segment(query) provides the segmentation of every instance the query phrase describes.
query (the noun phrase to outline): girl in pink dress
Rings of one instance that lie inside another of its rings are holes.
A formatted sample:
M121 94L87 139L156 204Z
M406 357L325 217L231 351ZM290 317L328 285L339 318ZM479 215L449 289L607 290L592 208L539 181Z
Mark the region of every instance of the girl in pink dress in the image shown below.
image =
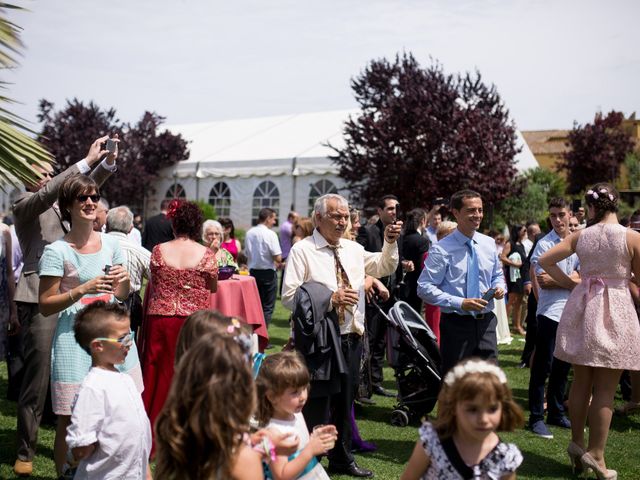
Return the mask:
M569 409L572 433L572 440L567 449L574 471L593 470L599 479L617 479L617 472L605 468L604 451L613 410L614 395L622 370L638 370L640 366L640 326L628 286L633 271L636 279L640 279L640 234L619 224L616 215L619 195L611 184L597 183L585 195L590 220L587 229L576 231L542 256L538 264L561 286L573 289L562 314L557 331L555 357L573 364L574 379L569 398ZM574 281L562 272L555 264L575 252L579 256L581 281ZM589 420L589 440L585 449L584 432L587 416Z

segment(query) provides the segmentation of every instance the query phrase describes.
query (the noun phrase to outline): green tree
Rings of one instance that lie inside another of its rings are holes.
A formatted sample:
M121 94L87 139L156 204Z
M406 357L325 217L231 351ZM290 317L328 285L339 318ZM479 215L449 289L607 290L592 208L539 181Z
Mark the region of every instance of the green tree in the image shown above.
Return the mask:
M195 201L195 202L200 208L204 216L205 220L212 219L210 220L215 220L217 219L217 215L215 209L212 205L207 202L200 200Z
M43 167L53 162L52 156L35 140L30 135L37 134L27 126L27 122L9 110L11 104L16 103L7 96L0 94L0 183L9 183L15 185L34 182L41 176L34 167ZM20 27L8 20L7 15L9 9L23 10L21 7L6 3L0 3L0 68L7 69L19 66L14 56L19 55L24 46L20 38ZM0 79L0 89L6 92L8 83Z
M547 215L548 202L551 198L564 196L566 188L566 181L555 172L538 167L534 169L530 169L516 177L512 186L513 194L501 202L496 211L497 223L506 225L523 224L529 221L535 221L543 224Z
M640 189L640 160L636 152L631 152L626 155L624 162L627 170L629 188L635 190Z

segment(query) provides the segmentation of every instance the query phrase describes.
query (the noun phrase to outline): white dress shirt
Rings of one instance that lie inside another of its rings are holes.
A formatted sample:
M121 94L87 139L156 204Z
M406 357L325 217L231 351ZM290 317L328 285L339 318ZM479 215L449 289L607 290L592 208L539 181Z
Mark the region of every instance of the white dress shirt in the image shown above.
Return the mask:
M129 233L127 237L131 242L139 246L142 246L141 235L141 231L134 227Z
M73 407L70 425L67 430L66 441L69 448L88 446L97 442L96 450L88 457L79 463L75 478L79 480L92 478L144 480L151 448L151 427L140 395L131 376L119 372L93 367L86 376L80 388Z
M390 275L395 272L399 259L397 243L389 243L385 241L381 252L368 252L364 250L363 246L352 240L340 239L339 254L341 263L350 281L351 288L359 292L359 298L353 316L349 309L345 309L345 323L340 326L341 334L356 333L363 335L364 329L365 295L364 288L365 274L378 278ZM312 235L296 243L292 248L288 257L283 282L282 303L289 311L294 309L294 296L299 286L307 282L317 282L322 284L332 291L336 291L338 287L333 249L316 228Z
M277 234L262 223L250 228L245 237L245 252L247 256L249 269L266 270L276 270L276 266L273 257L282 254L281 249Z

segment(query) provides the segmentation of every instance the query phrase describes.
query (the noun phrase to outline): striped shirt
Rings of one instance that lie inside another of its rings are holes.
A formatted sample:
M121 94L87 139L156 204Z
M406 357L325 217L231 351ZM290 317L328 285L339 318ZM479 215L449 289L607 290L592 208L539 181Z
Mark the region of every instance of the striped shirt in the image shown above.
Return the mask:
M140 292L143 277L149 279L150 277L150 259L151 253L146 249L131 242L125 233L115 232L108 232L108 235L115 237L119 240L120 245L125 261L123 265L130 275L130 280L131 292Z

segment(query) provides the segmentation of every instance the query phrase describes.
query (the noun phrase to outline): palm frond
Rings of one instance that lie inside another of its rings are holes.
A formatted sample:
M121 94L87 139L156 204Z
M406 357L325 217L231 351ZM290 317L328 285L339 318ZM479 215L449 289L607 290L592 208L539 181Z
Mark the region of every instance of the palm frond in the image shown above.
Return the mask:
M35 167L43 167L53 162L53 157L41 144L30 135L37 135L35 131L27 126L27 122L7 109L6 106L17 102L4 95L0 95L0 185L11 184L17 186L23 183L35 182L41 176ZM24 10L21 6L0 2L0 67L9 68L17 66L16 56L20 54L24 46L20 38L21 28L6 18L6 9ZM8 83L0 80L0 89L6 90Z

